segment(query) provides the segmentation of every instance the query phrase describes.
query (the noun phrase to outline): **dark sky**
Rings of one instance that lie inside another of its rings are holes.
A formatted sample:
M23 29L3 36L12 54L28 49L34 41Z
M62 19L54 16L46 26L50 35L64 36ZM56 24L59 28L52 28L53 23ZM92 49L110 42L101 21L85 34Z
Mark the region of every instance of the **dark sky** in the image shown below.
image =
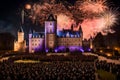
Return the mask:
M0 32L5 32L3 31L8 32L10 32L14 34L16 34L16 32L15 31L20 27L18 27L20 24L20 10L22 6L23 5L30 2L35 2L40 0L0 0ZM108 0L108 4L109 3L112 5L110 6L116 7L120 7L120 0ZM75 2L75 0L66 0L71 3ZM116 30L120 29L119 27L117 27L118 29Z

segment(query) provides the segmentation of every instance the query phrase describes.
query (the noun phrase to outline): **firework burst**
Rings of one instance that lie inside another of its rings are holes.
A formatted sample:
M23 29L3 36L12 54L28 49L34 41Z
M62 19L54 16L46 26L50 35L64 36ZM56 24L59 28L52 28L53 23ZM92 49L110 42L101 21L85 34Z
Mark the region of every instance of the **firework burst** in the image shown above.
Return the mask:
M34 4L31 9L31 13L30 17L34 23L36 19L37 20L42 24L46 19L48 15L52 13L52 14L57 15L57 22L58 20L57 26L58 24L57 29L59 30L66 29L70 28L73 23L77 24L75 28L75 30L79 29L80 24L82 26L83 34L83 38L86 39L90 39L88 38L92 37L94 38L97 34L97 33L101 32L102 34L106 34L110 32L113 33L112 27L117 21L117 15L115 12L114 14L112 10L109 10L109 6L108 8L106 0L79 0L73 5L67 5L69 6L63 5L65 4L61 2L57 3L56 2L55 0L52 0L51 4L49 1L47 1L42 3L38 2L39 3L34 3Z
M36 19L43 23L48 15L52 13L53 14L58 16L58 20L59 19L59 15L63 15L61 14L66 15L68 15L66 16L72 17L71 13L68 11L62 3L57 4L51 3L53 4L47 3L42 3L44 4L39 3L35 3L32 8L31 11L32 9L31 14L30 16L33 21L33 23Z
M114 12L116 11L107 11L101 15L101 19L102 17L105 23L105 26L109 28L110 28L115 24L117 23L117 13Z
M107 33L113 33L116 31L112 30L112 28L117 22L117 14L112 12L113 11L107 11L102 14L101 15L101 16L90 19L89 18L84 20L81 25L82 25L82 27L84 34L83 32L84 35L82 36L86 39L89 39L90 37L94 37L93 38L97 35L96 34L101 32L103 35L107 35Z
M103 12L107 9L109 8L106 6L106 0L98 0L94 1L90 0L86 0L84 1L80 4L79 4L78 8L84 13L98 13L96 14Z

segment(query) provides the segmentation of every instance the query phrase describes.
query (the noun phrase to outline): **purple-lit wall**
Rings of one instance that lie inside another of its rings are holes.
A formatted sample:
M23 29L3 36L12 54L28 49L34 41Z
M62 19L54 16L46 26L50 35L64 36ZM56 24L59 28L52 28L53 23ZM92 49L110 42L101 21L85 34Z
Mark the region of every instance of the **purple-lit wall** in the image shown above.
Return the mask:
M31 53L41 51L44 49L44 38L31 38L33 39L28 39L30 40L29 47L29 52Z
M56 21L45 21L45 49L50 48L52 48L50 46L52 45L50 44L52 41L53 44L52 49L55 45L55 41L56 33L57 28L56 30L56 23L57 25Z
M58 46L55 50L55 52L62 51L66 51L66 50L68 47L70 52L79 51L84 52L83 48L79 46L67 46L69 47L62 46Z
M45 34L48 33L55 33L56 35L56 22L54 21L46 21L45 24Z

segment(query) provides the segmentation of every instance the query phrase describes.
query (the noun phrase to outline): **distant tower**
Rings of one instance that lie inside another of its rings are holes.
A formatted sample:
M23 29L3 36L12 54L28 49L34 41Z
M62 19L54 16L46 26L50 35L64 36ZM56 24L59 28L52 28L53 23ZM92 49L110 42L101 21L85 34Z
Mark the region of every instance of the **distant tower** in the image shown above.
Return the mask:
M93 40L91 36L90 41L90 49L93 49Z
M23 42L24 40L24 33L22 27L20 27L20 29L18 31L18 42Z
M83 32L81 26L79 28L80 36L83 40Z
M14 51L23 52L25 52L26 48L26 41L24 39L24 33L22 27L20 27L20 29L18 31L18 41L15 41L14 44Z
M50 50L51 51L52 49L53 51L56 46L56 34L57 26L57 22L53 15L54 14L50 14L48 18L45 22L45 48L46 50Z
M83 46L83 32L81 26L79 28L80 39L81 41L80 42L80 46Z
M73 23L71 26L71 31L73 31L74 27Z

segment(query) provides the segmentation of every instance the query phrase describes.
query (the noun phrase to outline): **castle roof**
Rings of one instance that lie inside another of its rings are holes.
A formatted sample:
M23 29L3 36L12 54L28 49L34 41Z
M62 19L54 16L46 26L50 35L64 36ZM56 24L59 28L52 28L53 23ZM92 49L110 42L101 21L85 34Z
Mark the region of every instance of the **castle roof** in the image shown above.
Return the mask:
M19 32L23 32L23 30L22 25L18 31Z
M53 15L54 14L50 14L48 17L47 21L56 21L56 20Z
M32 38L43 38L44 34L44 33L37 32L33 32L32 34Z
M80 37L80 35L81 35L79 31L75 31L67 30L62 30L64 31L59 31L58 36L60 37L64 37L62 36L67 37L68 33L69 35L70 36L76 36Z

